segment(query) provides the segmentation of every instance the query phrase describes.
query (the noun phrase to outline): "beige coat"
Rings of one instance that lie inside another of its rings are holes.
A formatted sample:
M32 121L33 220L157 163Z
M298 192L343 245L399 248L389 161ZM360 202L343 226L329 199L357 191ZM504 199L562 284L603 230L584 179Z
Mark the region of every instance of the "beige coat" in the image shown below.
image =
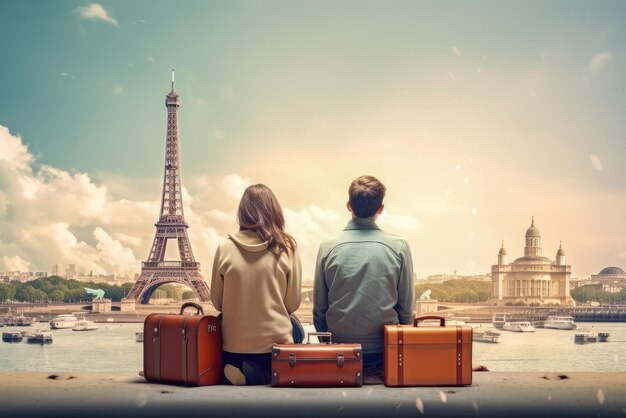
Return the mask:
M236 353L269 353L273 343L292 343L292 329L289 314L297 310L301 302L301 262L298 252L282 253L278 259L267 249L267 242L263 242L254 231L241 231L230 235L219 246L216 252L213 267L211 286L211 298L216 309L222 312L223 347L225 351Z

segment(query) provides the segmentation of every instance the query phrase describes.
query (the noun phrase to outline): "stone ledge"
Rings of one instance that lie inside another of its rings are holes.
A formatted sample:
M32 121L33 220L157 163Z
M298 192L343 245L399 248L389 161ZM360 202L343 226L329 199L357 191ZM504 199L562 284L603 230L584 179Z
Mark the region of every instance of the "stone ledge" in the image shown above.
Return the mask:
M442 387L388 388L382 385L368 385L361 388L289 388L216 386L204 387L186 387L148 383L134 373L90 373L0 372L0 412L3 417L164 417L170 416L193 417L345 417L417 417L421 416L486 417L546 416L555 417L626 417L626 372L586 373L534 373L488 372L474 373L474 384L469 387Z

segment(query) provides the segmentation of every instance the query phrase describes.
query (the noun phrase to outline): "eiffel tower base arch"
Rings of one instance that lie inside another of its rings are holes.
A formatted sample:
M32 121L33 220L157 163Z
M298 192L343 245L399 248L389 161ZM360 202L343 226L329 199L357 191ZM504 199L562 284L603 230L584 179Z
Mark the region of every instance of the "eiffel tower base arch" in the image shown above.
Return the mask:
M135 284L127 296L127 299L133 299L140 304L147 304L154 291L160 286L169 283L176 283L184 285L194 291L201 302L210 302L210 291L199 270L183 270L178 266L173 266L170 268L164 267L152 269L144 267L140 275ZM172 263L165 262L156 264L183 264L181 263Z

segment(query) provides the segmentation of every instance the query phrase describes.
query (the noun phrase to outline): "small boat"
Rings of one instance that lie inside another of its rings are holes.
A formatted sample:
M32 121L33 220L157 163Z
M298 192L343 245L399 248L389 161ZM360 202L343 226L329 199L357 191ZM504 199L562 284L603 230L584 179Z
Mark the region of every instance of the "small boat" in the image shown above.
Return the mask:
M22 316L21 315L19 316L9 316L4 319L4 324L7 326L30 326L35 322L35 318Z
M19 332L3 332L2 335L2 340L5 342L21 342L23 338L23 335Z
M136 331L135 336L136 343L137 342L143 342L144 340L144 332L142 331Z
M577 344L584 344L588 343L597 342L597 334L585 329L581 330L575 334L574 338L574 342Z
M502 330L504 330L516 332L533 332L536 330L535 329L530 322L526 321L515 321L513 322L505 322L502 328Z
M575 334L574 341L577 344L583 344L599 342L608 342L610 334L606 332L593 332L587 329L583 329Z
M502 329L504 325L506 322L506 315L504 314L494 314L492 320L492 324L495 329Z
M98 330L99 326L95 323L92 321L87 320L83 318L83 319L79 320L76 324L72 329L74 331L89 331Z
M491 343L499 343L499 339L501 335L500 333L493 330L488 329L486 330L474 329L473 334L473 341Z
M27 335L27 342L37 344L49 344L53 342L53 336L52 332L43 330L37 330L31 335Z
M544 323L544 328L556 329L563 330L575 330L577 327L572 316L548 316L547 320Z
M62 329L73 328L79 320L74 314L61 314L54 318L50 321L50 325L51 329Z

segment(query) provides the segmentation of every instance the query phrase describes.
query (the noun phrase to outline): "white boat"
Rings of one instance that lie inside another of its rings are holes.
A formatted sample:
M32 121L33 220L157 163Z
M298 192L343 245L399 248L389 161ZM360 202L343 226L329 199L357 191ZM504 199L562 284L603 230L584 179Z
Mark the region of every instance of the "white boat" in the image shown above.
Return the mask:
M143 330L141 331L136 331L135 336L136 343L137 342L143 342L144 340L144 334Z
M4 325L9 326L30 326L35 322L35 318L31 317L26 317L22 315L18 315L20 316L7 316L4 320Z
M83 319L79 320L76 324L72 329L74 331L87 331L98 330L99 326L92 321L87 320L83 318Z
M43 330L36 330L30 335L26 336L28 343L43 344L49 344L53 342L53 336L52 332Z
M504 330L516 332L533 332L536 330L535 329L530 322L526 321L516 321L514 322L505 322L502 328L502 330Z
M473 334L473 341L492 343L499 343L499 338L502 335L494 330L488 329L486 330L474 329Z
M466 325L466 323L464 320L456 318L446 318L445 321L445 325L448 326Z
M74 314L61 314L54 318L50 321L50 325L52 329L60 329L73 328L79 320Z
M574 322L574 318L570 316L548 316L547 320L544 322L543 327L546 328L565 330L573 330L577 328L576 324Z

